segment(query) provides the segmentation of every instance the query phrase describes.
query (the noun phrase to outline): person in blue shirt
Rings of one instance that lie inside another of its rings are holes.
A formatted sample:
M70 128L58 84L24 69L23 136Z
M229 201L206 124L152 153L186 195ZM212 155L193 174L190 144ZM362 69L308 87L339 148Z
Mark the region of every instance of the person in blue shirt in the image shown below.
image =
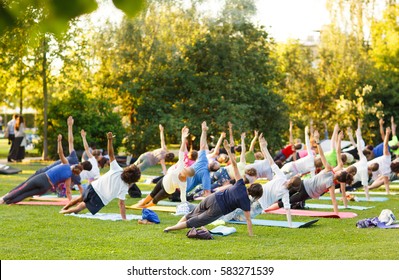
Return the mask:
M205 120L201 125L202 130L200 140L200 149L198 153L198 158L195 163L191 166L195 172L195 176L187 178L187 187L186 192L188 193L192 191L195 187L201 184L204 191L204 196L210 195L211 191L211 177L210 172L217 171L220 167L220 163L217 161L211 161L210 163L207 157L207 153L209 149L207 142L207 134L208 128Z
M251 218L250 214L251 206L249 195L255 200L259 199L263 195L263 190L261 185L257 183L252 184L247 190L237 166L236 159L232 154L227 140L224 140L224 146L231 160L235 174L236 182L234 185L220 192L216 192L208 196L193 210L182 218L176 225L165 228L164 231L165 232L187 228L198 227L204 226L233 211L238 208L242 209L247 223L248 234L251 236L253 235Z
M32 177L23 184L17 188L15 188L0 199L0 204L11 204L19 202L28 197L36 195L41 195L51 190L55 190L56 186L61 182L65 182L67 192L70 191L71 178L72 174L79 175L83 169L82 166L78 165L70 166L67 159L64 155L62 147L62 136L58 134L57 147L57 151L59 155L61 163L55 167L50 169L43 173L41 173Z

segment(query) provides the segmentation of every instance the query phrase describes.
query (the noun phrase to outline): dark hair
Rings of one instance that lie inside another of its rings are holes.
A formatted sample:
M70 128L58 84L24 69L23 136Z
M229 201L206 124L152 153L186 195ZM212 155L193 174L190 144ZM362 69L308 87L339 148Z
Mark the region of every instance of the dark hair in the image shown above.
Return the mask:
M290 192L292 190L296 192L298 192L300 189L302 182L301 178L297 176L292 177L289 181L289 185L288 183L287 188Z
M392 172L397 173L399 172L399 161L393 161L390 166Z
M191 157L190 159L194 161L198 158L198 152L196 150L192 150L188 153L192 156Z
M371 151L375 148L371 145L367 145L365 148L368 150L372 150Z
M98 163L101 168L105 168L104 167L108 160L104 157L102 157L99 161L98 159Z
M173 160L175 156L174 153L170 152L166 154L165 157L165 161L168 162L172 161Z
M397 150L399 147L398 145L393 145L389 148L391 148L391 150Z
M276 160L275 163L279 168L282 168L283 164L281 160Z
M252 196L255 199L259 199L263 194L263 189L261 184L257 183L252 183L248 189L248 194Z
M318 157L314 159L314 164L316 168L322 168L323 164L321 159L322 158Z
M372 163L369 167L371 170L372 171L374 172L378 170L379 168L379 164L377 163Z
M302 149L302 144L300 143L296 144L295 143L294 148L295 150L299 150Z
M353 181L353 176L349 173L346 171L342 171L342 172L338 174L336 178L339 182L346 183L347 185L351 185Z
M249 175L250 176L255 177L257 174L257 172L255 168L249 168L245 170L245 174Z
M242 149L241 145L234 147L234 151L240 153L241 153Z
M92 165L89 161L85 161L81 163L81 165L83 168L83 170L91 171L92 169Z
M352 175L357 173L357 169L356 166L352 165L348 167L347 166L346 170L349 174L353 174Z
M343 163L346 163L347 161L347 155L343 154L341 154L341 159Z
M121 179L126 183L129 185L133 183L138 182L141 176L141 172L139 168L136 165L132 164L124 169L121 175Z
M14 125L15 130L19 131L20 125L22 123L24 123L24 119L23 116L17 116L16 121Z

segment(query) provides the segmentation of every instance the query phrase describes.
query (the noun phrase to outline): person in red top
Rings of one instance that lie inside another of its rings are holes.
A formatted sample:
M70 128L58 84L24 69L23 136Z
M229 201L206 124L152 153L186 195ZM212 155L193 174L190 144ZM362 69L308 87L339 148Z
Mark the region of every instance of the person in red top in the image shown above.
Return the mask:
M278 165L281 163L281 166L291 155L295 158L293 159L296 160L296 155L295 151L298 150L300 150L302 148L302 144L300 143L294 144L294 141L292 133L292 121L290 121L289 134L290 134L289 139L289 143L291 143L287 145L276 154L274 158L275 163Z

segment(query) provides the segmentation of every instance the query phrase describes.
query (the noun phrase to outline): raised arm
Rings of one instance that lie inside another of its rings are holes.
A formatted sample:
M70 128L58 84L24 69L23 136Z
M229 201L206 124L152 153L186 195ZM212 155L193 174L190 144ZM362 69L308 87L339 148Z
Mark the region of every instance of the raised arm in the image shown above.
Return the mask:
M235 146L234 138L233 134L233 130L232 129L233 125L229 120L228 124L229 136L230 146L233 146L231 147Z
M242 179L241 175L238 169L236 159L234 155L232 155L231 148L227 141L228 140L224 140L223 145L227 152L229 157L234 171L234 175L236 180L237 181L241 179Z
M181 131L181 141L180 152L185 152L187 149L186 142L187 144L187 138L189 135L189 128L188 128L185 126L184 126Z
M363 150L362 143L363 141L361 133L361 121L359 118L358 123L358 127L355 133L356 133L357 142L356 145L359 157L359 159L366 158L364 154L363 155Z
M250 144L250 146L249 151L252 152L254 151L256 140L257 142L258 136L258 132L256 129L254 132L254 136Z
M241 150L242 148L240 156L240 162L245 164L246 163L245 154L246 153L245 140L246 135L245 132L241 134Z
M387 127L385 132L384 143L383 151L383 155L388 156L390 155L389 148L388 144L390 135L391 134L391 130L390 127Z
M207 138L207 134L208 128L206 123L204 120L201 125L201 131L202 129L200 140L200 150L208 150Z
M396 136L396 125L394 121L394 117L392 115L391 117L391 129L392 137Z
M331 150L332 150L336 149L336 145L338 137L339 127L339 125L337 124L335 124L333 132L331 139Z
M108 132L107 135L107 145L108 155L110 159L109 158L110 162L110 163L115 160L113 145L113 137L114 137L112 132Z
M356 142L354 141L353 134L351 127L348 127L347 130L347 134L352 145L355 147L357 146Z
M57 144L57 152L59 156L60 160L62 164L68 164L68 161L65 156L63 152L62 141L62 135L60 134L58 135Z
M214 150L210 156L213 157L217 157L215 156L219 155L221 145L222 145L223 140L226 136L226 133L225 132L221 132L221 134L214 149Z
M293 129L293 124L291 120L290 119L289 126L289 142L292 146L294 144L293 131L292 133Z
M379 120L379 127L380 135L383 142L385 138L384 127L384 121L381 117Z
M164 128L160 123L159 125L160 135L161 147L162 149L167 150L165 139L164 134Z
M318 152L320 156L322 162L324 166L325 170L332 170L332 168L328 163L323 152L323 150L320 144L320 136L318 131L316 129L314 132L314 139L318 148Z
M92 158L93 156L90 151L90 149L86 139L86 133L83 129L81 131L81 135L84 147L86 154L89 157L87 158Z
M343 160L342 162L341 149L341 142L344 136L343 133L343 131L340 131L337 138L337 166L338 168L333 170L339 170L343 169L344 165Z
M72 116L69 116L67 120L68 130L68 141L69 153L71 154L74 149L74 145L73 128L74 120Z
M267 142L263 136L262 132L259 137L259 143L261 151L265 159L267 159L271 167L275 163L272 156L270 154L267 148Z
M307 150L308 155L312 155L312 151L310 141L309 132L309 128L307 125L305 128L305 143Z

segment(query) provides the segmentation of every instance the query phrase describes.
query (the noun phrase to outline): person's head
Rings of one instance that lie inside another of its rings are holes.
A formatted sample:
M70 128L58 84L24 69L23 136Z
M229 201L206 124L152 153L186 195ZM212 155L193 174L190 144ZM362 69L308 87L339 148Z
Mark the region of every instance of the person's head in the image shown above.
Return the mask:
M346 155L347 154L341 154L341 159L344 165L346 163L348 159Z
M170 152L166 154L165 157L165 161L167 162L171 162L174 158L175 157L174 153Z
M316 157L314 160L315 169L316 168L322 168L323 166L323 165L322 161L320 157Z
M297 150L301 150L302 148L302 144L300 143L298 143L294 145L294 149Z
M223 153L222 153L217 157L217 161L220 163L227 163L229 160L229 156L227 154Z
M282 168L283 164L281 160L276 160L275 163L279 168Z
M302 182L299 176L292 176L288 181L286 186L289 191L293 190L294 191L298 192L300 189L301 184Z
M254 183L250 185L250 186L247 190L249 195L255 200L259 199L263 194L263 189L261 184L257 183Z
M83 166L79 164L72 166L72 172L73 174L78 176L83 170Z
M136 165L132 164L127 167L123 169L123 171L121 175L121 179L127 184L129 185L133 183L138 182L141 176L141 172L139 168Z
M92 167L92 165L89 161L86 161L82 162L78 165L81 165L83 169L84 170L91 171Z
M347 185L351 185L353 181L353 176L351 174L344 170L343 170L336 172L334 176L336 180L340 183L346 183Z
M392 161L390 167L392 172L397 173L399 173L399 161Z
M347 172L353 176L355 176L357 172L357 170L356 166L350 165L352 166L347 167L346 170Z
M378 171L379 167L379 164L377 163L373 163L369 165L368 168L369 168L371 172L375 172Z
M368 161L372 160L374 156L373 157L373 153L372 150L370 150L366 148L366 149L363 150L363 153L366 158Z
M21 123L24 123L24 119L23 116L17 116L16 119L14 126L17 131L19 130Z
M256 160L263 160L264 158L263 153L261 152L256 152L254 155Z
M193 177L195 175L195 171L194 168L190 167L186 167L185 169L184 167L180 173L180 175L184 177L185 178L189 177Z
M238 153L241 153L242 149L241 145L236 146L234 147L234 151Z
M189 151L187 155L190 160L195 161L196 161L198 157L198 152L196 150L192 150L190 151Z
M108 162L107 158L104 158L106 157L100 155L97 160L98 164L100 168L104 168L104 167L107 163Z
M14 121L15 120L19 117L19 114L14 114L13 117Z
M399 146L397 145L393 145L391 146L390 147L391 151L395 151L398 150Z
M211 171L211 172L219 170L220 166L220 163L217 161L213 161L209 163L208 166L209 171Z
M255 168L249 168L245 170L245 174L252 177L256 177L257 176L257 172Z

